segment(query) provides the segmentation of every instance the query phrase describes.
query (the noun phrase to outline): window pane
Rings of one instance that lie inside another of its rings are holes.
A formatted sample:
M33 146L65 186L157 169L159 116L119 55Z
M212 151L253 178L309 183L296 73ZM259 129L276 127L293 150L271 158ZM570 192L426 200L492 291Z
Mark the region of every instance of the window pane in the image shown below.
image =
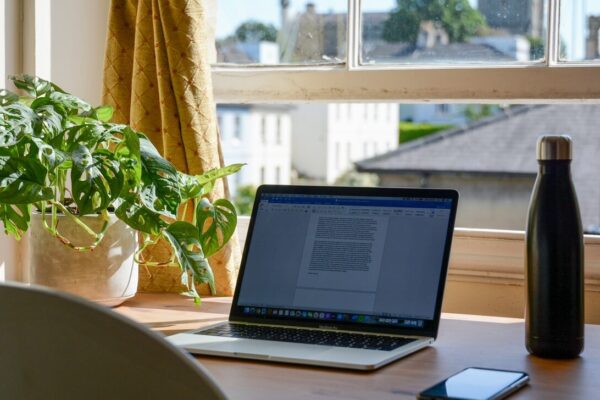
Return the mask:
M567 61L599 60L600 36L600 0L574 0L572 1L562 1L560 13L560 60Z
M424 0L365 0L362 4L362 63L425 64L497 64L539 62L544 60L547 5L547 0Z
M220 105L217 110L222 122L223 150L226 163L246 163L239 177L229 180L234 202L239 208L260 183L419 187L426 188L455 188L461 193L456 226L464 227L521 230L525 229L528 205L538 168L535 149L537 137L547 134L569 134L573 139L572 175L578 198L584 230L588 233L600 233L600 185L598 179L600 146L596 132L600 122L600 104L537 104L522 105L428 104L352 103L340 104L313 103L287 105ZM229 133L235 115L241 115L242 140L232 140L234 135ZM267 144L262 144L260 120L266 116ZM276 140L277 118L281 121L281 143Z
M332 64L346 62L347 18L347 0L317 0L313 1L299 0L218 0L216 34L217 62L227 64L276 64Z

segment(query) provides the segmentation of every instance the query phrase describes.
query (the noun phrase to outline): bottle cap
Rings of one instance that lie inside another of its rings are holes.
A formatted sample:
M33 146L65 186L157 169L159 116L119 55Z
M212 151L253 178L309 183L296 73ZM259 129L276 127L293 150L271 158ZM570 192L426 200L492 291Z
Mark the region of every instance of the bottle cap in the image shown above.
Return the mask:
M570 136L566 135L561 135L559 136L543 136L538 139L537 144L537 160L572 160L572 140Z

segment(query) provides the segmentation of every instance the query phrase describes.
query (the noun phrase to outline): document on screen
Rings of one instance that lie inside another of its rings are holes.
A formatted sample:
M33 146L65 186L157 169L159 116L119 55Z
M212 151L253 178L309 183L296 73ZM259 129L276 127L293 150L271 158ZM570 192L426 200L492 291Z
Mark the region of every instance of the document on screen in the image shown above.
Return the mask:
M346 292L343 298L348 299L348 292L362 293L369 298L373 297L378 283L386 234L388 225L388 217L374 215L370 216L324 215L312 215L310 220L297 282L297 292L296 301L304 304L314 290L327 289Z

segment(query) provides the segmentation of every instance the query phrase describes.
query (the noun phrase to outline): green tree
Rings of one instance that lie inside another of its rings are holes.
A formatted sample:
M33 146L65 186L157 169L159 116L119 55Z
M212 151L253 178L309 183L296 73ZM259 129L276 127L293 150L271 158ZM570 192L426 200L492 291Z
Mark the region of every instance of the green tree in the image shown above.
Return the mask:
M257 188L252 185L245 185L237 188L237 192L233 202L237 209L239 215L251 215Z
M383 33L384 40L391 42L405 42L415 44L418 36L421 22L426 21L431 21L439 23L447 33L451 42L463 42L486 26L485 18L465 0L397 0L397 5L385 22Z
M240 42L255 41L259 41L276 42L278 33L276 28L271 24L265 24L261 22L253 20L249 20L241 24L235 31L235 36Z
M492 115L500 109L498 105L482 104L480 105L469 105L465 108L463 112L465 116L469 122L474 122L484 118Z
M545 40L541 38L532 36L528 36L527 38L529 42L530 46L530 60L536 60L543 59L545 56ZM564 39L561 38L560 43L560 52L559 54L560 58L565 58L567 48Z

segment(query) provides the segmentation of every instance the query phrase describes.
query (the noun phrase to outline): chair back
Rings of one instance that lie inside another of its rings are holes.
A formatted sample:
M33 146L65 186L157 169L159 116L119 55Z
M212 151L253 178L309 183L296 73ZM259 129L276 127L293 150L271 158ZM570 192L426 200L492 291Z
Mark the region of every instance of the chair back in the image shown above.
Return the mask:
M8 399L187 399L222 399L226 397L205 369L195 360L168 342L158 334L131 320L107 308L72 295L45 288L3 283L0 287L0 397Z

